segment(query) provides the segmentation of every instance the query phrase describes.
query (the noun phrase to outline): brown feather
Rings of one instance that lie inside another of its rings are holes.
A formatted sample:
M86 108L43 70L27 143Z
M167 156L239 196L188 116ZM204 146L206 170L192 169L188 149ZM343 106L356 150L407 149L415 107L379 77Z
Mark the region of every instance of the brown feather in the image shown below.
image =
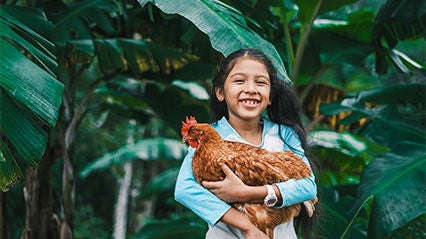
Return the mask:
M259 186L286 181L292 178L297 179L306 178L310 176L311 172L310 168L306 165L300 157L290 151L272 152L243 143L227 141L222 139L218 133L208 124L195 124L189 127L188 134L188 140L198 141L198 144L193 156L192 167L195 178L200 183L205 180L210 181L216 181L223 180L225 175L221 169L220 165L224 163L247 185L254 186ZM236 203L233 206L247 215L251 222L270 237L273 238L273 231L276 226L280 224L288 221L299 214L301 206L300 204L293 205L278 209L276 208L269 208L262 204Z

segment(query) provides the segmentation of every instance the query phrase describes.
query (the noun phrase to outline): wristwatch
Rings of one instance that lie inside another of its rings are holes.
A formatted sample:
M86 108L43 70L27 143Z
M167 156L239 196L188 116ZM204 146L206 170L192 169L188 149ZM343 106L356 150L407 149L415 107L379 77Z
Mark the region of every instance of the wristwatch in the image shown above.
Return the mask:
M275 206L278 201L278 199L275 193L275 191L271 185L265 185L267 189L267 195L264 199L264 203L267 207L271 207Z

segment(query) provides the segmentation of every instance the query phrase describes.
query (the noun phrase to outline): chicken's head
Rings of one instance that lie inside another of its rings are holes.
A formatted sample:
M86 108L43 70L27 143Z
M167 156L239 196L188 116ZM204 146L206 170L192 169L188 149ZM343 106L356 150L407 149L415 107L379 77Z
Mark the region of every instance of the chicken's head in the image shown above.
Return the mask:
M190 129L193 125L197 124L197 122L193 116L188 117L190 118L186 117L186 122L183 122L182 120L182 125L181 132L183 139L182 137L182 142L188 142L188 143L191 147L196 148L198 143L198 142L197 138L190 134Z

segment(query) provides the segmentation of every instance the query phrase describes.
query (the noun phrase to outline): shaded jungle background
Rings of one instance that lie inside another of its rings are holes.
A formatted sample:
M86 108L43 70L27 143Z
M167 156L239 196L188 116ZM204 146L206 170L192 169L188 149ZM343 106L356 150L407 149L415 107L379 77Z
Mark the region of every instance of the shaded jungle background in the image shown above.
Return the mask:
M215 68L222 57L241 47L257 47L272 57L282 80L292 81L303 104L305 125L309 132L311 146L319 167L317 178L322 211L313 238L426 238L425 68L426 57L425 36L426 3L420 0L347 0L339 1L317 0L211 0L137 0L44 0L2 0L0 12L0 98L1 102L0 187L0 239L112 238L116 239L203 238L208 225L173 199L174 183L187 146L180 144L180 122L188 115L195 115L199 121L209 122L208 97Z

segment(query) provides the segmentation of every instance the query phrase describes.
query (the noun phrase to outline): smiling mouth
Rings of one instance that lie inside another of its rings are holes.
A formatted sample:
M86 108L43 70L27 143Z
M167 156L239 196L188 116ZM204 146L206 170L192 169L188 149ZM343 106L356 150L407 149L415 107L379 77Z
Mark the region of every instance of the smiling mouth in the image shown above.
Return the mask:
M252 106L259 104L260 101L256 100L241 100L242 103L249 105L254 105Z

